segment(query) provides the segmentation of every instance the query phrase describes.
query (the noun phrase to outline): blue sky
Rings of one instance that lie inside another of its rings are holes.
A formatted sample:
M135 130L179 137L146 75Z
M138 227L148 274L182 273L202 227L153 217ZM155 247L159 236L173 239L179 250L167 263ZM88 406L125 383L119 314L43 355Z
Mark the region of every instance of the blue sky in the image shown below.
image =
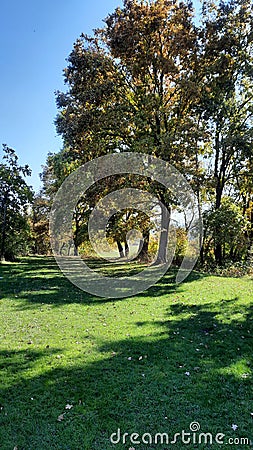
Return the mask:
M42 170L41 166L45 163L48 152L58 152L62 146L61 138L56 134L54 120L57 112L55 104L55 91L64 89L62 72L66 64L66 59L72 49L73 44L82 32L92 34L92 29L102 25L102 20L109 13L122 4L121 0L9 0L1 3L0 52L1 69L0 96L1 100L0 115L0 145L4 143L16 150L21 164L29 164L32 170L32 176L28 181L37 191L40 186L39 174Z
M16 150L21 164L29 164L33 172L32 177L28 181L37 190L40 185L39 174L49 151L54 152L59 151L62 146L61 138L57 136L53 122L57 112L55 104L55 90L64 90L62 72L66 64L66 59L72 49L73 44L82 32L92 34L92 29L102 25L102 20L108 13L113 11L117 6L122 4L120 0L22 0L10 0L1 3L0 52L1 69L0 96L1 100L0 115L0 143L2 156L2 144L5 143Z

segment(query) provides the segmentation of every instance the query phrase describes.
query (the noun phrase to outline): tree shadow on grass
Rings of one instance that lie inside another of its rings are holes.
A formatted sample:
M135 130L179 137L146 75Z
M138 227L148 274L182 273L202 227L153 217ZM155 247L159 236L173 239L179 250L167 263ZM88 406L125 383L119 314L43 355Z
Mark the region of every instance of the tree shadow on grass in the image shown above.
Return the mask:
M8 450L17 445L18 450L44 450L48 449L83 450L121 450L133 447L147 450L158 449L167 450L171 445L140 444L134 446L128 439L126 444L122 444L122 434L135 432L142 436L145 432L154 437L156 433L166 432L172 440L173 435L183 429L189 432L190 422L200 422L202 432L224 433L227 437L252 437L252 375L253 363L252 358L253 330L252 308L245 309L240 306L243 316L239 321L230 316L226 322L219 320L219 311L213 311L213 303L203 305L171 304L162 320L135 322L140 335L120 340L102 342L96 346L96 359L88 363L85 354L85 336L78 336L82 344L79 357L45 367L41 374L32 375L28 370L34 368L35 360L41 365L47 357L46 353L30 352L30 359L21 361L15 366L15 352L8 355L9 361L14 358L14 365L5 366L6 353L2 353L2 365L6 371L6 377L16 375L14 382L6 382L7 386L2 389L1 406L2 433L0 437L1 449ZM121 441L117 446L110 443L110 435L121 429ZM237 301L237 297L223 302L222 308L228 311ZM219 449L220 445L202 444L190 448ZM184 446L180 440L171 448L181 450ZM235 433L231 427L233 423L239 426ZM68 403L71 409L64 409Z
M86 305L93 305L113 302L118 301L124 301L128 298L118 299L97 297L85 292L74 285L61 273L53 257L34 257L30 259L24 258L20 263L14 264L0 265L0 272L2 279L0 279L0 287L1 297L20 299L20 309L36 308L38 304L49 304L57 307L65 304L74 303L80 303ZM182 285L176 285L175 281L177 270L172 268L165 274L163 278L144 292L135 297L159 297L163 295L167 295L173 292L181 292L185 283L190 283L206 276L197 272L192 272Z

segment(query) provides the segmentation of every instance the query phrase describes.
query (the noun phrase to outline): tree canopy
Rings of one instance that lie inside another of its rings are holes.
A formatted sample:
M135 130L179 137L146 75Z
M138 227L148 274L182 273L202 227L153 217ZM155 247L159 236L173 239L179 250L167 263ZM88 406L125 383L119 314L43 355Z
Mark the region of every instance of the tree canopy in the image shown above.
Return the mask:
M32 201L33 197L33 192L30 186L28 186L24 178L32 173L28 165L22 166L18 165L18 157L13 149L9 148L7 145L3 145L3 157L0 166L0 199L1 211L0 220L1 236L0 259L14 260L15 256L26 252L29 238L28 208Z
M115 152L136 151L160 157L171 163L180 170L191 184L197 196L200 210L210 210L210 221L213 213L219 220L211 221L214 225L211 254L217 263L221 264L225 254L222 250L220 220L225 220L223 198L228 197L242 207L242 212L248 225L246 250L237 254L238 258L245 257L252 243L252 129L253 23L252 4L250 0L237 0L222 2L205 1L198 22L191 2L163 0L150 1L124 0L122 8L118 7L104 19L104 28L94 30L93 36L82 35L78 38L68 59L64 75L67 90L56 94L58 112L55 125L64 142L63 150L58 154L50 156L44 174L51 183L47 188L57 187L72 170L93 158ZM149 179L144 181L146 189L153 193L170 209L173 205L173 199L161 186ZM164 216L161 230L168 230L169 218ZM94 196L89 195L85 202L92 207ZM202 260L210 250L202 250ZM162 237L163 247L167 245L166 237ZM159 256L164 259L164 250ZM114 186L111 179L109 185Z

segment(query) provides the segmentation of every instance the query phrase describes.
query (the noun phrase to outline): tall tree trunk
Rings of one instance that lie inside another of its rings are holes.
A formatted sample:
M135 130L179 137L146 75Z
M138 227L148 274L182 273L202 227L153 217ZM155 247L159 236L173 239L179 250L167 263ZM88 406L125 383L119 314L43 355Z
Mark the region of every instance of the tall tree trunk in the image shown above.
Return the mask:
M219 238L220 230L218 226L216 226L214 232L215 232L214 241L214 248L215 262L220 266L221 266L223 261L222 248L222 243ZM220 179L217 179L216 191L215 208L217 212L221 206L221 202L223 189L222 183Z
M222 174L224 170L224 154L223 154L221 167L219 169L219 162L221 149L220 146L220 133L219 128L217 123L215 142L215 161L214 176L216 180L215 199L215 209L216 211L220 209L223 190L222 178ZM222 265L222 243L220 242L219 235L220 232L219 227L215 227L214 234L214 249L215 261L217 265Z
M219 158L220 148L219 139L220 137L217 124L216 125L215 146L215 159L214 176L216 180L216 189L215 206L215 210L219 209L220 205L219 200L221 201L220 196L220 188L219 190L220 185L219 174L218 170ZM221 254L222 250L221 248L221 244L217 242L217 239L219 231L216 226L214 233L214 250L215 260L217 264L221 263L222 256Z
M143 240L141 240L138 253L138 259L143 262L147 262L149 257L148 254L148 250L149 244L150 234L149 230L145 230L144 232L143 230Z
M120 241L118 239L116 242L117 244L120 257L121 258L125 257L124 256L123 246L122 245Z
M125 239L124 241L125 253L126 259L129 255L129 246L127 240Z
M200 262L203 267L204 264L204 259L205 255L204 250L204 244L205 238L204 229L202 225L201 233L199 233L199 240L200 258ZM198 205L198 210L199 218L200 220L202 215L201 200L201 182L200 178L197 177L196 184L196 193ZM199 173L200 169L199 159L199 155L197 149L195 152L195 167L196 173ZM196 135L196 142L195 140L196 149L198 148L198 139ZM198 126L199 127L200 118L199 117Z
M154 264L156 265L161 264L165 264L167 261L167 253L168 239L168 235L170 220L170 208L169 210L163 206L162 205L161 218L161 230L159 244L158 253L157 258Z

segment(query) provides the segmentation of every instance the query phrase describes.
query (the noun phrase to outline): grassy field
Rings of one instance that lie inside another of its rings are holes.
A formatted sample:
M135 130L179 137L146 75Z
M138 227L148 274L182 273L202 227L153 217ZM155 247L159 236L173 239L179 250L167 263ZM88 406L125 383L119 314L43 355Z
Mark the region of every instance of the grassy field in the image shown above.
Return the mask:
M156 285L140 295L120 300L93 297L74 287L59 271L52 258L32 258L0 266L1 351L0 450L49 450L53 449L72 450L173 449L194 448L207 449L230 448L237 449L252 448L242 438L253 439L252 357L253 349L253 289L253 281L249 278L222 278L193 273L188 281L176 287L173 283L173 273L169 273ZM200 432L212 434L214 440L217 433L224 433L223 444L214 441L212 445L199 440ZM174 444L161 442L157 433L166 433L171 441L175 433L180 433ZM182 440L182 430L190 434L188 444ZM194 434L194 429L193 422L199 422L200 430ZM115 444L110 441L111 433L117 433L113 437ZM135 436L130 439L131 433L139 433L139 438Z

